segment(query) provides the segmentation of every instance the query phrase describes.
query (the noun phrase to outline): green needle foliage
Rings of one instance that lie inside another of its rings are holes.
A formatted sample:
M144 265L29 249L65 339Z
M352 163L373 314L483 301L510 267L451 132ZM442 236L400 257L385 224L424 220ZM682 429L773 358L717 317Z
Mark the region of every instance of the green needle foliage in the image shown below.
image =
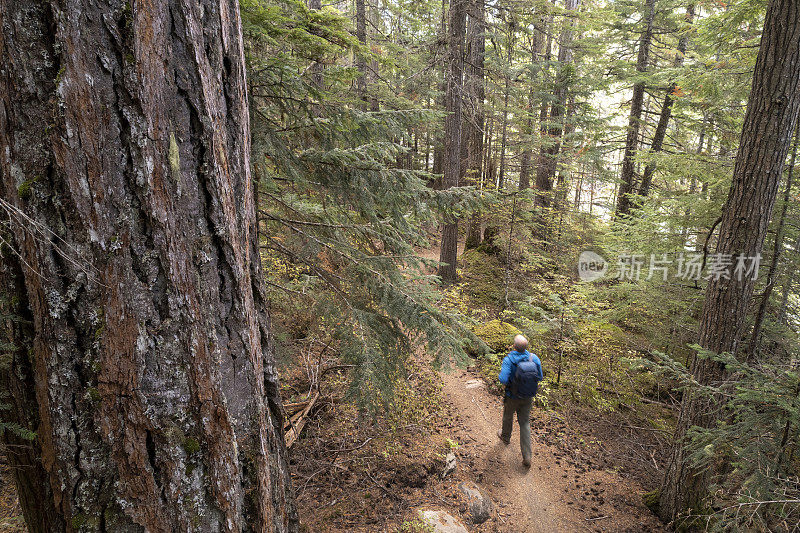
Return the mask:
M428 186L433 177L421 170L399 168L396 162L409 149L401 145L409 129L441 118L436 112L412 108L365 112L361 102L346 96L354 71L339 65L339 58L364 52L344 31L345 19L332 11L309 11L301 2L243 2L243 12L249 48L253 149L252 154L258 191L262 251L268 284L276 302L289 302L288 314L311 314L308 323L317 337L334 343L343 363L353 365L352 392L364 406L371 407L391 399L392 383L402 375L405 360L420 341L443 358L461 355L462 336L457 315L442 312L436 305L435 277L427 273L434 262L420 259L416 249L430 247L424 228L432 226L443 214L463 212L476 206L481 196L468 187L437 192ZM306 67L309 59L325 65L322 86L315 84ZM296 335L309 336L307 330Z
M725 368L726 379L706 386L695 382L685 366L663 353L654 353L655 362L638 359L635 363L658 375L679 383L682 390L708 398L712 405L724 405L730 416L711 428L693 427L687 435L687 459L699 469L711 469L716 465L727 465L710 490L708 509L697 509L683 521L685 526L707 524L710 531L778 531L782 522L795 523L800 519L800 482L796 474L800 458L797 453L800 430L800 374L783 366L768 364L746 364L727 354L715 354L696 345L691 345L701 359L711 359Z

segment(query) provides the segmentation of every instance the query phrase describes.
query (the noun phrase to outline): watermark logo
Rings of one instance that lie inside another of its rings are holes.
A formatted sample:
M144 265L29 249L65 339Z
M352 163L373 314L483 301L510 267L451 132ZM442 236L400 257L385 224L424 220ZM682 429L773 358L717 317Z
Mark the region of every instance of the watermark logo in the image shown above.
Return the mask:
M603 277L606 273L608 269L608 263L603 257L596 253L588 250L582 252L579 257L578 266L578 272L579 278L583 281L590 282Z
M670 277L687 281L734 279L741 281L747 279L755 280L758 275L761 258L760 254L753 256L725 254L710 254L706 256L701 253L679 253L673 256L669 254L619 254L615 268L610 274L610 277L621 281L635 281L657 279L666 282ZM605 276L609 269L609 263L599 254L587 250L580 254L578 264L578 276L583 281L594 281Z

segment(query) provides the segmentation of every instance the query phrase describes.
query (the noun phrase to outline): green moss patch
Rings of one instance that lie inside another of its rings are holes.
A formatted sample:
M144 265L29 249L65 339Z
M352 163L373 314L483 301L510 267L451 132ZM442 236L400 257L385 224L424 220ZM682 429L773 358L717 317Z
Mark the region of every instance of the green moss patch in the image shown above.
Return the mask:
M511 324L497 319L480 325L474 328L473 331L488 347L491 353L501 353L509 350L515 336L522 332Z

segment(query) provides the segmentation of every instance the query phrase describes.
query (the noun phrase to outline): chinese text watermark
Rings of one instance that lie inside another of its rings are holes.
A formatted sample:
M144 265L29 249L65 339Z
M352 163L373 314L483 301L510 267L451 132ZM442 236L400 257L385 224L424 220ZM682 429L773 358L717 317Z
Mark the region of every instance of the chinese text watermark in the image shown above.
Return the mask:
M609 278L623 281L656 280L666 281L670 278L692 281L730 279L744 280L745 279L757 279L761 258L760 254L753 256L715 253L705 256L701 253L655 254L619 254L615 267L610 269L608 261L593 251L583 251L578 260L578 276L583 281L593 281L604 277L609 270Z

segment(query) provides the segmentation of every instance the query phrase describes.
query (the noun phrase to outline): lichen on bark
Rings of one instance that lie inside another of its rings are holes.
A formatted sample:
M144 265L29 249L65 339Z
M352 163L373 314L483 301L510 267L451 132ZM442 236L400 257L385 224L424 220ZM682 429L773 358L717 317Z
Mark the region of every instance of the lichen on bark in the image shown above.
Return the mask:
M0 0L0 185L17 255L4 254L3 264L19 272L32 331L8 331L11 341L31 344L32 359L25 383L35 394L19 399L35 409L38 456L19 459L38 468L42 502L23 502L27 515L44 510L37 530L194 531L296 531L297 525L282 433L282 412L257 258L255 216L249 171L249 123L238 3L172 0L163 3Z

